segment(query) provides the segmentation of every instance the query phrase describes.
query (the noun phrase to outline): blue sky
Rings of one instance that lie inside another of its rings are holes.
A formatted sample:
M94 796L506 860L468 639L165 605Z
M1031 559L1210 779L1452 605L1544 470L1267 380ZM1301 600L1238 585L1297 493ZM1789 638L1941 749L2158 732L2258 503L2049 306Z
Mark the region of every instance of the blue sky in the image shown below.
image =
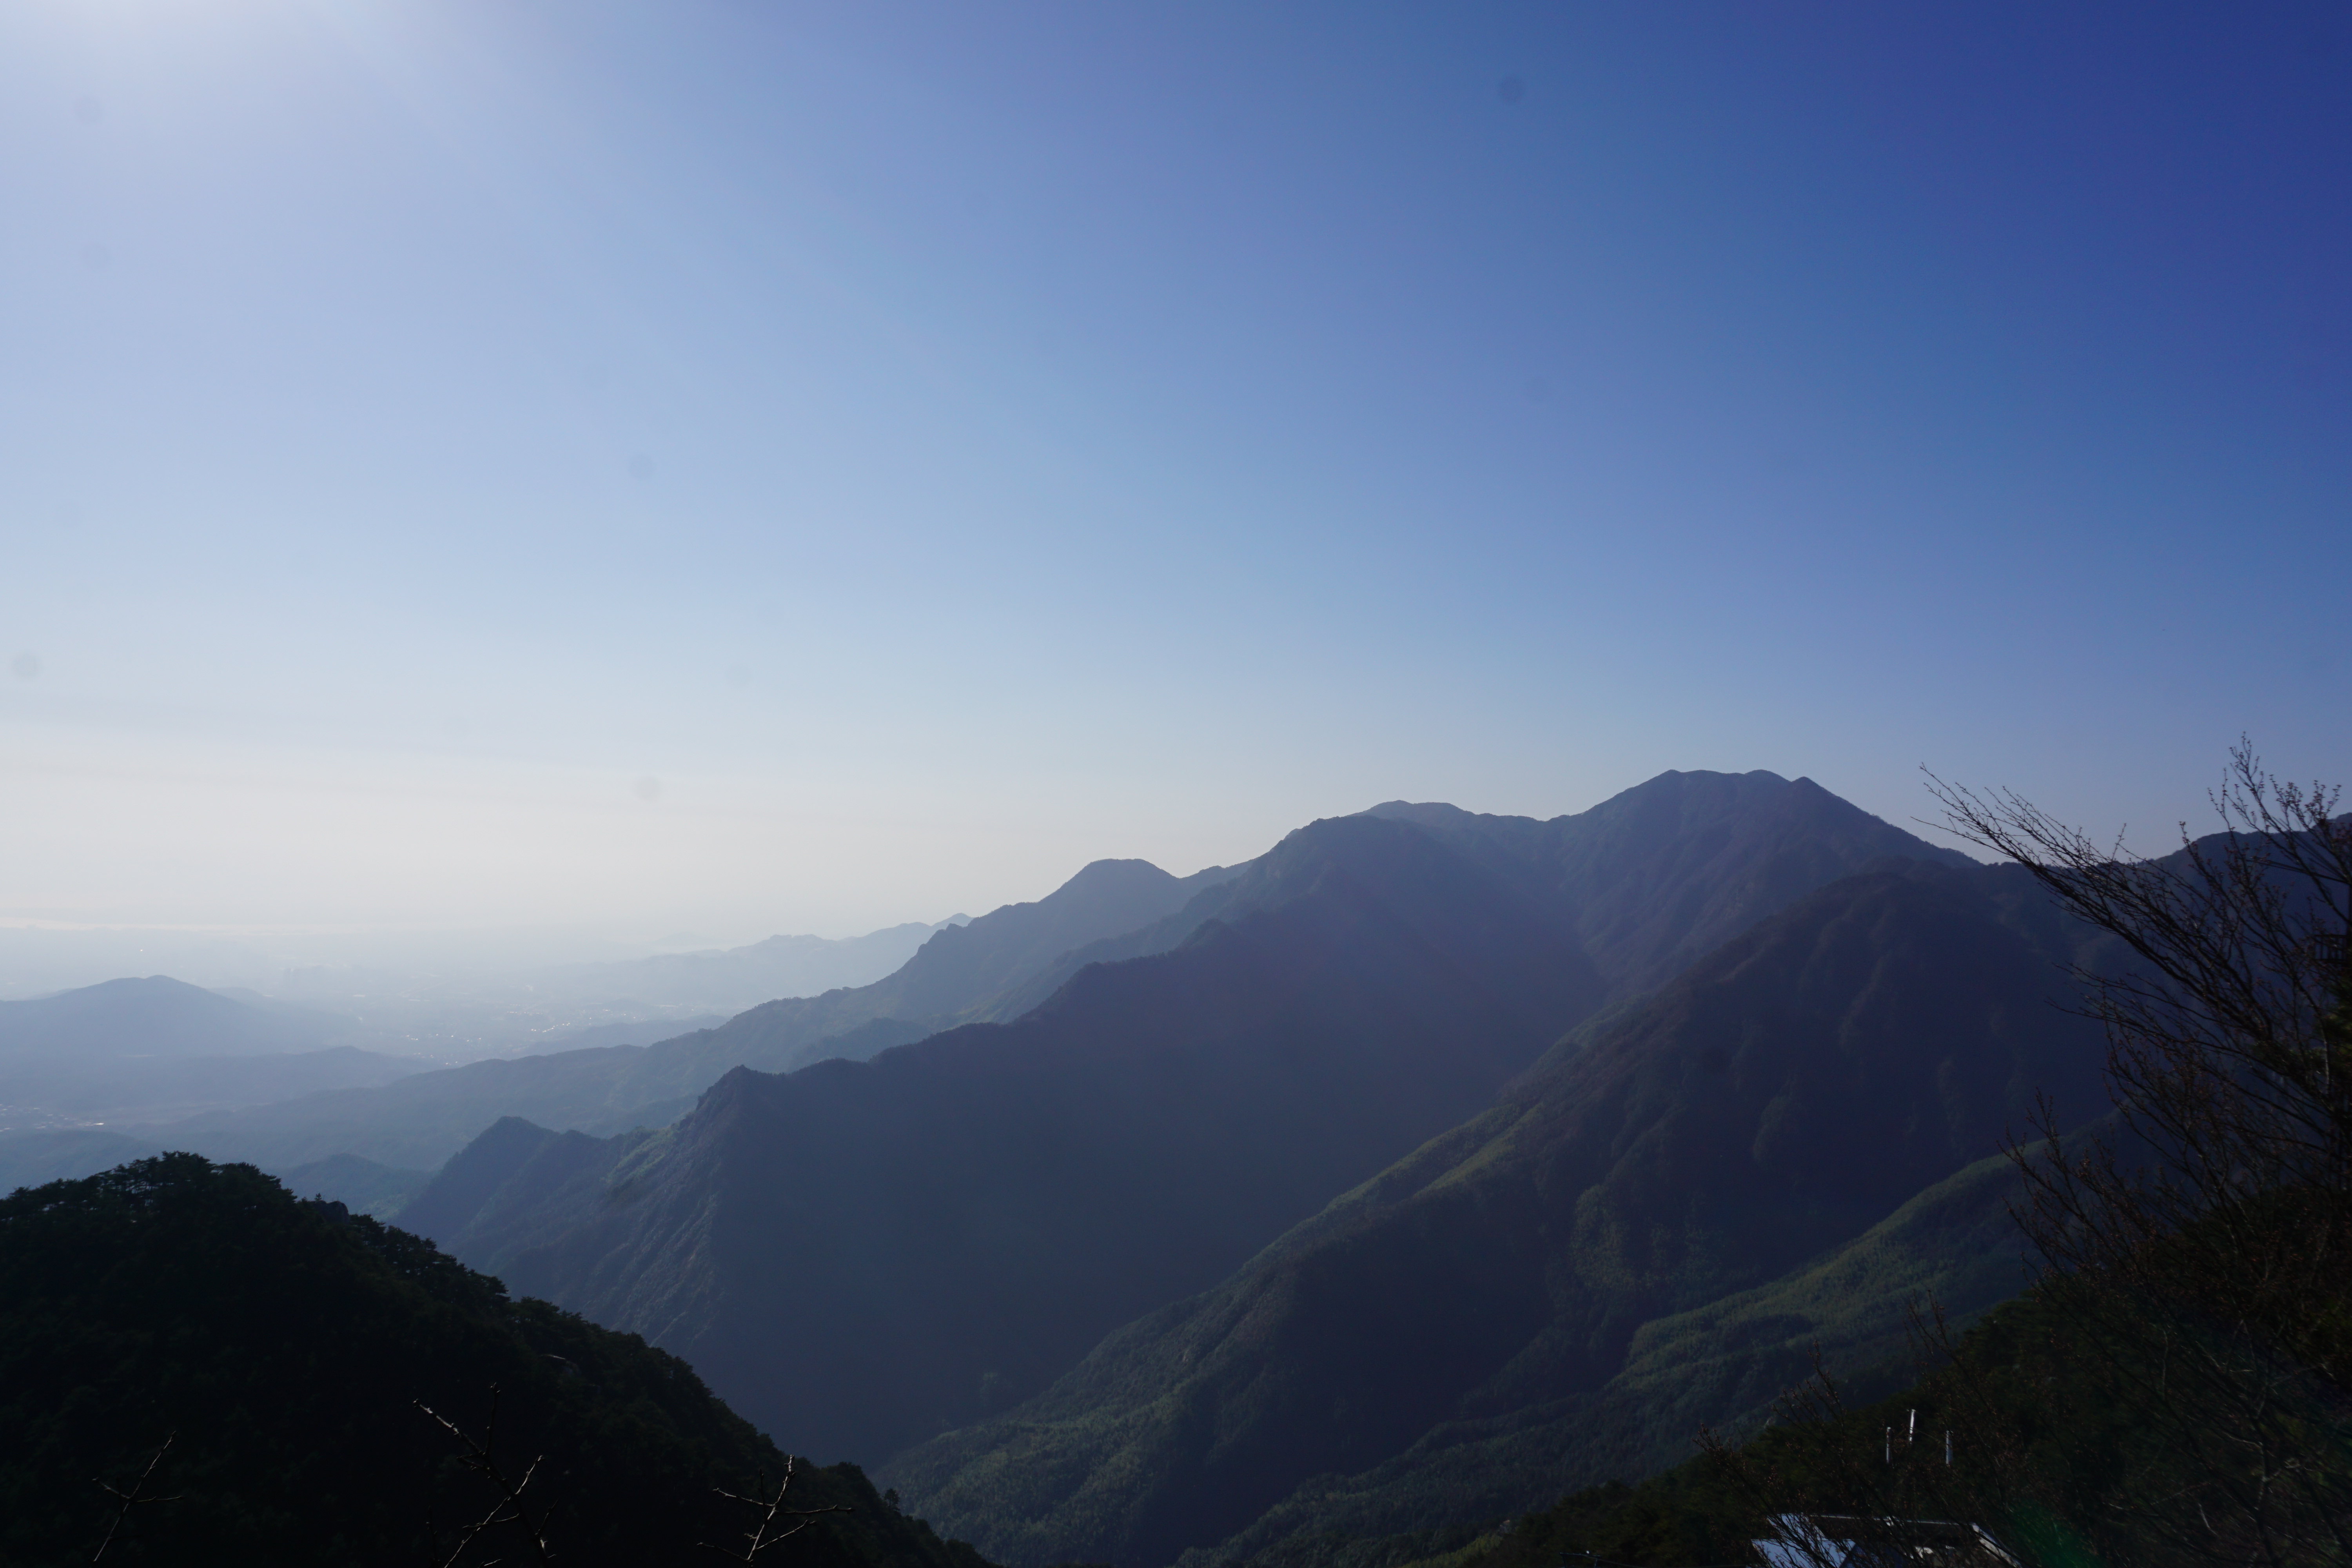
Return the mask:
M0 919L280 926L555 924L838 934L1042 894L1087 858L1140 854L1179 871L1254 854L1299 822L1401 796L1549 816L1673 767L1801 773L1894 820L1927 813L1916 770L2020 789L2067 816L2156 844L2201 797L2242 731L2288 772L2352 777L2342 590L2352 558L2352 30L2341 7L1773 5L1172 6L23 0L0 21Z

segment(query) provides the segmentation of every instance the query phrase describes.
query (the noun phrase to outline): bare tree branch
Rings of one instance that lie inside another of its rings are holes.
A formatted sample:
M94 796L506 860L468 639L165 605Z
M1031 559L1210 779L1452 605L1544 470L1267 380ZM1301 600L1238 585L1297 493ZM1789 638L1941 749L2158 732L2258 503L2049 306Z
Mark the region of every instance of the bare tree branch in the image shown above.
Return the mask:
M165 1497L148 1497L142 1494L176 1438L176 1431L169 1433L127 1492L100 1479L94 1482L118 1500L118 1506L104 1537L90 1560L95 1563L100 1560L134 1509L142 1506L181 1500L182 1493Z
M2026 868L2071 915L2122 942L2137 962L2126 973L2077 970L2086 1014L2102 1021L2109 1042L2105 1075L2125 1136L2065 1136L2047 1100L2032 1121L2050 1156L2011 1150L2027 1189L2018 1218L2045 1264L2042 1289L2086 1324L2103 1372L2159 1440L2168 1479L2149 1473L2127 1509L2140 1515L2150 1561L2260 1565L2313 1559L2352 1561L2352 1342L2340 1305L2352 1289L2352 819L2337 816L2337 790L2276 780L2242 741L2213 800L2221 831L2155 860L2097 843L2009 791L1980 794L1929 777L1953 832Z
M835 1504L808 1510L784 1509L796 1461L788 1454L781 1481L772 1499L762 1499L756 1494L764 1488L764 1476L755 1478L754 1495L748 1497L714 1487L716 1494L758 1511L754 1527L745 1532L745 1545L740 1549L699 1542L699 1547L740 1562L755 1562L761 1553L803 1531L822 1515L854 1511L848 1506ZM787 1529L776 1530L779 1519L794 1521Z
M534 1521L524 1498L545 1457L533 1458L519 1480L511 1479L496 1461L494 1450L499 1389L495 1384L490 1387L491 1409L482 1439L478 1443L455 1424L420 1401L412 1401L416 1407L455 1438L465 1451L459 1462L490 1483L497 1499L482 1517L461 1531L457 1543L441 1568L453 1568L476 1539L494 1528L510 1525L519 1529L530 1546L538 1564L549 1564L554 1556L546 1538L547 1510Z

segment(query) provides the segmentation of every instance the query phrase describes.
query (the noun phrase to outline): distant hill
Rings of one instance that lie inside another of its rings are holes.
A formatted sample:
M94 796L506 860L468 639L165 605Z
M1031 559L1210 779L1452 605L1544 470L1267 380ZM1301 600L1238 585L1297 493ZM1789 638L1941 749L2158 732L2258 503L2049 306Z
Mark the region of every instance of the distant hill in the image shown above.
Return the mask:
M697 1543L741 1539L752 1511L714 1493L774 1486L783 1455L714 1398L683 1362L534 1300L518 1300L404 1233L294 1196L260 1173L174 1153L0 1203L0 1558L26 1566L90 1562L161 1564L405 1565L449 1559L460 1525L489 1513L499 1496L422 1405L481 1442L533 1509L554 1507L543 1528L558 1562L635 1567L708 1555ZM792 1561L818 1568L982 1568L977 1556L902 1515L848 1468L800 1470L793 1489L796 1506L845 1505L793 1543ZM509 1527L484 1535L464 1560L531 1561L530 1541ZM109 1538L119 1508L101 1482L129 1490L153 1460L142 1494L163 1500L132 1510Z
M82 1178L132 1160L161 1154L161 1146L146 1139L106 1129L76 1127L16 1130L0 1132L0 1196L26 1187L59 1180Z
M1953 859L1804 782L1759 775L1666 774L1585 816L1549 824L1474 817L1433 826L1393 811L1318 822L1151 927L1062 957L1039 973L1068 976L1046 1001L1009 1024L964 1026L860 1063L828 1061L783 1078L734 1072L667 1133L599 1141L504 1126L451 1165L409 1212L462 1257L682 1351L753 1415L807 1434L820 1451L872 1458L1007 1408L1044 1387L1118 1323L1207 1287L1340 1193L1487 1104L1566 1029L1636 989L1715 922L1727 926L1868 865L1947 865Z
M1899 1347L1904 1298L1931 1283L1961 1312L1987 1307L2022 1283L2005 1212L2008 1172L1990 1157L2042 1089L2084 1121L2105 1110L2097 1028L2049 1003L2088 938L2053 915L2021 872L1911 862L1832 882L1726 943L1651 997L1578 1030L1496 1103L1340 1197L1208 1291L1138 1317L1032 1402L939 1437L887 1468L919 1506L1012 1563L1106 1560L1151 1568L1192 1551L1230 1562L1331 1530L1381 1536L1538 1506L1578 1486L1654 1469L1685 1455L1698 1424L1749 1418L1800 1376L1814 1337L1870 1360ZM1614 929L1643 932L1642 951L1671 954L1679 942L1629 902Z
M0 1002L0 1065L37 1058L139 1058L147 1059L200 1056L240 1056L319 1050L348 1028L348 1021L328 1014L268 1003L258 1005L163 976L113 980L32 1000Z
M596 999L628 998L667 1007L690 1007L728 1016L774 998L814 996L828 991L868 985L898 970L934 934L969 922L960 915L934 924L909 922L845 940L802 935L777 935L738 948L656 954L644 958L558 966L534 974L534 987L550 996Z
M0 1132L72 1122L158 1122L225 1108L265 1103L328 1089L384 1084L427 1067L423 1060L331 1044L351 1021L248 994L217 994L163 976L115 980L34 1000L0 1003Z
M430 1172L389 1167L352 1155L339 1155L278 1173L288 1190L298 1196L317 1197L341 1203L352 1210L390 1223L431 1180Z
M1003 907L966 924L939 929L898 972L870 986L764 1004L714 1027L691 1031L647 1047L585 1047L512 1059L486 1060L414 1077L380 1089L324 1093L259 1109L194 1118L171 1127L172 1141L215 1155L281 1169L345 1152L395 1166L434 1167L499 1118L514 1114L558 1129L615 1130L671 1121L731 1067L784 1068L826 1055L864 1056L922 1037L967 1016L992 1016L1001 996L1068 948L1155 921L1234 872L1216 867L1181 879L1139 860L1092 863L1044 900Z

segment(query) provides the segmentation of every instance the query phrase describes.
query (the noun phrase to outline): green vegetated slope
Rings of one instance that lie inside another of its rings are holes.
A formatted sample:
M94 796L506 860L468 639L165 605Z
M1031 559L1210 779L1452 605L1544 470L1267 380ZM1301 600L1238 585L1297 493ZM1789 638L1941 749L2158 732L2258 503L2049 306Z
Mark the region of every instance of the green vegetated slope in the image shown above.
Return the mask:
M2150 1423L2147 1398L2159 1388L2190 1413L2214 1390L2183 1383L2138 1355L2160 1347L2129 1330L2118 1339L2111 1311L2135 1317L2145 1303L2082 1293L2079 1280L2050 1277L1988 1311L1955 1342L1932 1339L1915 1347L1917 1378L1890 1391L1845 1388L1825 1399L1818 1383L1776 1410L1773 1423L1632 1485L1615 1481L1579 1489L1533 1511L1465 1527L1374 1539L1294 1536L1257 1559L1266 1568L1544 1568L1589 1560L1659 1568L1700 1568L1757 1559L1751 1546L1790 1511L1816 1511L1900 1528L1904 1521L1964 1521L1983 1531L2018 1561L2058 1568L2218 1560L2201 1536L2200 1505L2211 1507L2214 1475ZM2321 1415L2334 1433L2303 1432L2304 1441L2341 1442L2341 1401L2330 1391ZM2340 1559L2323 1535L2315 1551L2289 1549L2264 1560L2313 1563ZM2221 1405L2206 1405L2217 1426L2229 1421ZM2333 1300L2315 1300L2314 1313L2334 1311Z
M419 1402L485 1441L509 1479L533 1470L524 1501L553 1506L544 1530L559 1561L637 1567L709 1560L696 1543L740 1536L751 1520L712 1489L744 1491L780 1476L783 1457L673 1357L538 1301L520 1300L404 1233L294 1196L257 1171L173 1154L0 1199L0 1560L31 1566L102 1561L130 1564L410 1564L447 1560L460 1526L488 1512L497 1497ZM899 1514L849 1468L802 1470L793 1492L803 1505L846 1504L795 1545L794 1561L836 1568L979 1568L979 1559ZM465 1562L533 1560L529 1541L506 1529L483 1537ZM130 1491L162 1448L140 1496L173 1499L137 1507L107 1541L119 1505L100 1482Z
M1736 1419L1784 1382L1790 1345L1815 1331L1811 1311L1769 1310L1775 1281L1851 1244L1916 1199L1925 1204L1896 1228L1944 1224L1994 1272L2015 1253L1993 1242L1987 1171L1930 1194L1992 1152L2042 1089L2084 1117L2102 1108L2097 1032L2048 1003L2076 942L2020 874L1913 864L1833 883L1724 945L1644 1003L1593 1022L1494 1105L1328 1206L1215 1289L1130 1323L1031 1404L893 1459L887 1473L925 1509L1007 1562L1111 1561L1144 1568L1196 1550L1243 1557L1339 1518L1379 1533L1494 1515L1670 1456L1700 1419ZM1882 1235L1837 1267L1877 1270L1891 1301L1910 1272L1894 1235ZM1844 1331L1866 1355L1897 1326L1880 1311ZM1999 1291L2015 1285L1980 1273L1945 1289Z
M1043 1387L1117 1323L1208 1286L1331 1197L1486 1104L1511 1075L1723 904L1720 886L1784 888L1923 845L1811 785L1764 775L1670 774L1593 815L1615 827L1576 878L1555 875L1542 853L1484 853L1415 822L1369 815L1312 825L1186 910L1215 910L1171 952L1085 967L1046 1004L1011 1025L965 1027L861 1064L828 1063L782 1078L734 1074L675 1129L643 1140L551 1140L543 1130L504 1127L452 1164L407 1216L467 1259L686 1353L740 1406L832 1452L869 1458L1003 1409ZM1580 828L1498 820L1539 848ZM1604 896L1632 910L1580 936L1579 918Z
M1812 1375L1816 1352L1853 1395L1869 1399L1906 1377L1914 1352L1913 1314L1933 1302L1957 1325L2015 1294L2025 1279L2010 1204L2018 1190L2013 1167L2005 1154L1979 1162L1929 1188L1859 1237L1766 1285L1645 1323L1633 1334L1623 1368L1594 1393L1536 1404L1494 1417L1439 1423L1391 1459L1356 1475L1312 1477L1231 1538L1180 1555L1185 1564L1251 1563L1255 1568L1370 1568L1433 1555L1480 1536L1493 1521L1596 1476L1644 1478L1668 1472L1691 1458L1703 1428L1737 1436L1768 1422L1780 1395ZM1730 1561L1703 1552L1695 1562Z
M436 1167L501 1116L520 1116L551 1128L614 1131L673 1119L731 1067L786 1069L817 1055L866 1056L950 1026L962 1015L989 1016L992 999L1069 947L1156 921L1229 873L1217 868L1180 879L1139 860L1095 862L1044 900L1007 906L962 926L939 930L899 971L872 985L766 1003L719 1025L646 1047L595 1047L472 1063L375 1089L315 1094L274 1105L191 1119L156 1133L177 1145L283 1169L345 1152L400 1167Z

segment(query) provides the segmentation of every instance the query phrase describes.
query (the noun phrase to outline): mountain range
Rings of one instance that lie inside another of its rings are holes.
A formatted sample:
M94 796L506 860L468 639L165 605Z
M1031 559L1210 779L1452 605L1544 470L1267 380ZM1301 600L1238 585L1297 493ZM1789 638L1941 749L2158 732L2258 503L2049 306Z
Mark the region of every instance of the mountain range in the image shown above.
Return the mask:
M1399 801L1307 825L1252 862L1179 879L1140 861L1097 861L1047 898L932 931L902 966L874 984L767 1003L669 1039L549 1051L205 1114L129 1135L258 1163L397 1222L510 1285L685 1357L734 1408L799 1449L871 1464L917 1510L1002 1563L1295 1566L1339 1542L1413 1542L1683 1458L1698 1425L1754 1422L1819 1348L1865 1383L1894 1360L1922 1291L1967 1318L2020 1288L2003 1144L2042 1092L2078 1122L2105 1111L2097 1032L2059 1005L2068 968L2116 958L2055 914L2027 877L1927 845L1801 778L1668 773L1583 813L1540 822ZM100 1152L87 1129L0 1140L0 1165L61 1175Z
M2036 1086L2088 1093L2097 1053L2041 998L2064 946L2026 893L1802 782L1765 775L1667 774L1582 815L1543 823L1400 805L1313 825L1154 924L1070 952L1026 983L1051 994L1007 1023L967 1025L860 1061L728 1074L674 1127L604 1139L505 1123L448 1165L403 1216L478 1268L687 1354L740 1409L814 1449L876 1461L925 1509L1004 1561L1159 1563L1234 1538L1303 1484L1392 1461L1435 1429L1591 1400L1633 1364L1636 1332L1817 1263L1988 1155ZM1639 1411L1614 1448L1518 1468L1517 1482L1544 1501L1559 1476L1670 1441ZM1885 1127L1884 1147L1832 1136L1850 1119Z

